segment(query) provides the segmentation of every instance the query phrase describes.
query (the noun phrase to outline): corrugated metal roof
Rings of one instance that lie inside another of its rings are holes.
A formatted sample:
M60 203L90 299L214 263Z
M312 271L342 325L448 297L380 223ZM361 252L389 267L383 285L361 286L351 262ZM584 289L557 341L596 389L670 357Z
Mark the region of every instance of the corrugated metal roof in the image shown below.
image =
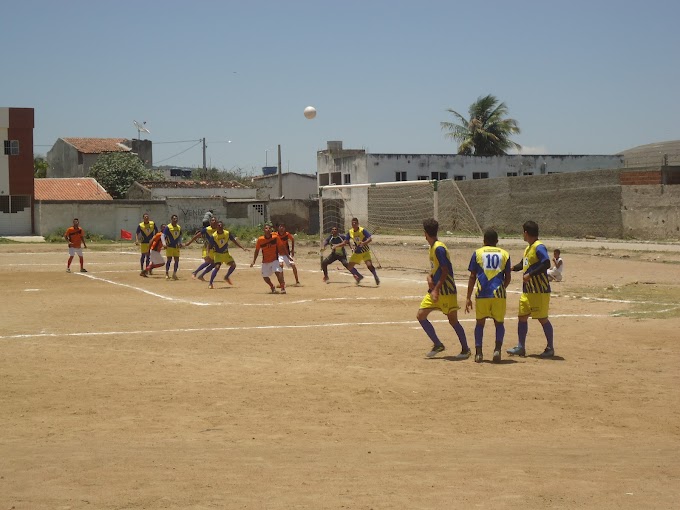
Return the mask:
M91 201L114 200L94 178L40 178L34 180L34 184L35 200L76 201Z
M130 152L132 149L124 145L127 140L123 138L61 138L67 143L73 146L80 152L86 154L95 154L111 152Z

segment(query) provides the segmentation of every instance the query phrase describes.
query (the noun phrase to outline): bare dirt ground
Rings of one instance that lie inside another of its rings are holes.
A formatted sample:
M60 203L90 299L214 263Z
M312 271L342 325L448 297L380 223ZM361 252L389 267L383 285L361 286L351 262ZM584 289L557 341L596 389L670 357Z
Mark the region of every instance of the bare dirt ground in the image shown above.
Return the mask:
M549 361L537 358L546 343L539 323L530 322L527 358L504 357L502 364L452 361L459 347L443 315L430 315L447 349L440 358L426 359L431 344L414 318L423 293L427 255L423 239L376 240L382 284L357 287L343 271L332 268L330 285L322 284L315 247L297 247L302 287L289 287L287 295L270 295L256 268L248 268L253 254L232 250L238 265L231 288L219 278L215 291L188 276L198 264L199 250L184 250L179 281L139 277L138 255L128 246L86 249L87 274L66 274L64 246L27 244L0 246L0 273L3 289L0 325L0 509L95 509L178 508L308 509L589 508L604 509L677 508L680 495L680 304L680 251L678 247L574 246L553 240L564 249L565 281L554 285L551 307L557 357ZM460 294L465 293L473 244L450 240ZM514 279L508 301L506 348L516 344L516 315L520 284ZM473 315L460 314L471 346L473 342ZM485 356L491 358L494 326L486 324ZM518 261L524 246L507 242L512 258Z

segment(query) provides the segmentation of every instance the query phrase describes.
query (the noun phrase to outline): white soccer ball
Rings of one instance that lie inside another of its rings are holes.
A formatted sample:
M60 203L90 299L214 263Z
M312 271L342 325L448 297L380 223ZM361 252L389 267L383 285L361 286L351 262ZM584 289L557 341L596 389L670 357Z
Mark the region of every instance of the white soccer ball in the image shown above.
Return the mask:
M304 109L304 115L307 119L311 119L315 118L317 113L316 109L312 106L309 106Z

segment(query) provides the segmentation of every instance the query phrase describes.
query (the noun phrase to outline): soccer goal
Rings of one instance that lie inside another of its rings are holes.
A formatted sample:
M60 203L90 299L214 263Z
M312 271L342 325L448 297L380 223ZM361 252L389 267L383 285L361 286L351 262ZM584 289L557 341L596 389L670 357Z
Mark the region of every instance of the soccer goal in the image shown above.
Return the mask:
M349 185L333 185L319 187L319 213L322 239L334 226L345 232L349 230L352 218L357 217L362 225L372 233L392 235L421 235L423 231L422 223L425 218L436 218L440 226L440 235L449 234L478 236L483 232L455 180L423 180Z

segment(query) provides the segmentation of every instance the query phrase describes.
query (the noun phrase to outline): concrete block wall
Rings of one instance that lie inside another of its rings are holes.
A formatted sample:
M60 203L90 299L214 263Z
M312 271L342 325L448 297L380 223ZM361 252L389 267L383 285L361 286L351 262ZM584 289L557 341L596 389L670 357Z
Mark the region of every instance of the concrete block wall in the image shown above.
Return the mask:
M529 219L538 222L542 233L553 236L580 237L588 235L618 238L623 235L623 225L621 211L621 194L617 170L596 170L596 171L535 176L502 178L457 182L482 229L492 227L503 233L521 233L522 224Z

